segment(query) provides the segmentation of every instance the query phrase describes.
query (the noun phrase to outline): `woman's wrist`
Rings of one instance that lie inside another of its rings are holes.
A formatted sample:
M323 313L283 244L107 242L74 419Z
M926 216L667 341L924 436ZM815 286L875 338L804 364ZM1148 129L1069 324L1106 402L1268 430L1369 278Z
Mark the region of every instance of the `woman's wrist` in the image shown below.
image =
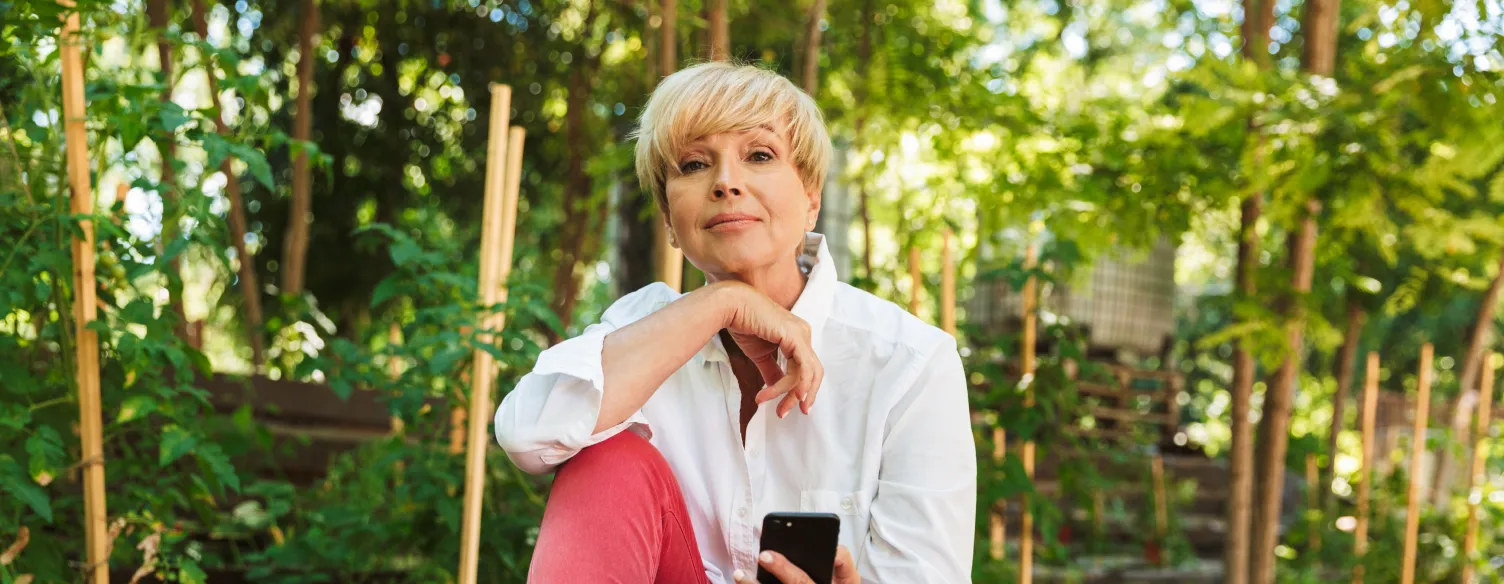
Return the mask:
M729 280L709 284L694 292L704 294L713 312L713 321L719 325L717 330L729 328L734 321L737 313L745 304L746 294L753 289L743 282Z

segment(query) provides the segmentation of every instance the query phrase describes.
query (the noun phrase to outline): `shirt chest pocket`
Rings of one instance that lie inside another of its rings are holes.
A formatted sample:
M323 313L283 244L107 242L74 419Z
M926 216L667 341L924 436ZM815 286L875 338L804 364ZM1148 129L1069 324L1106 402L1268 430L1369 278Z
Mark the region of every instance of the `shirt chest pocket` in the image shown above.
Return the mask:
M800 496L800 511L808 513L832 513L840 518L840 542L856 553L865 537L857 538L865 535L870 512L871 494L866 491L802 490Z

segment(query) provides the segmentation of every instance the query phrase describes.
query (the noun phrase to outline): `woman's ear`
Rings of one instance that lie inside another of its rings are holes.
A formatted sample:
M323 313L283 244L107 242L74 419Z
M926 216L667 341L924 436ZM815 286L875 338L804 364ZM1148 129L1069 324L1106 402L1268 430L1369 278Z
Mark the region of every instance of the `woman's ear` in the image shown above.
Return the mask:
M665 216L663 225L668 238L669 243L673 248L678 249L679 247L672 225L667 216Z

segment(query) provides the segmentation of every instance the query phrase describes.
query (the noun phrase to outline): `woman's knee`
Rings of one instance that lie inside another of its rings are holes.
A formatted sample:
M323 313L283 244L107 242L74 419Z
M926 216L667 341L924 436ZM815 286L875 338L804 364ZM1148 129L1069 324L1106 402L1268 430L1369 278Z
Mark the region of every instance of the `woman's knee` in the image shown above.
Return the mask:
M661 453L646 439L632 431L624 431L606 440L583 449L561 466L554 482L578 478L589 482L604 481L613 486L641 482L650 485L660 485L666 480L672 481L672 471Z

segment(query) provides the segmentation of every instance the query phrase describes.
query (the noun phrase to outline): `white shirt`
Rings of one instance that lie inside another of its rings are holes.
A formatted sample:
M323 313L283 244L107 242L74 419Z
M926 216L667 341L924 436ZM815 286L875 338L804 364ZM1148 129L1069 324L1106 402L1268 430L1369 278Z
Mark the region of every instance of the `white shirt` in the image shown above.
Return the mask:
M681 296L659 282L621 298L579 336L542 352L534 368L504 399L495 416L496 438L516 465L531 473L548 472L584 448L629 429L645 436L666 458L680 484L709 581L731 584L734 569L755 573L762 519L769 511L830 512L841 517L839 542L851 550L864 581L905 584L970 582L976 514L976 464L965 377L954 339L889 302L838 281L822 235L808 234L801 259L810 276L792 312L811 325L814 349L826 372L810 416L796 410L779 420L775 400L760 405L747 427L744 446L739 430L741 394L719 334L666 380L640 410L623 423L593 435L604 390L601 349L606 335L662 308Z

